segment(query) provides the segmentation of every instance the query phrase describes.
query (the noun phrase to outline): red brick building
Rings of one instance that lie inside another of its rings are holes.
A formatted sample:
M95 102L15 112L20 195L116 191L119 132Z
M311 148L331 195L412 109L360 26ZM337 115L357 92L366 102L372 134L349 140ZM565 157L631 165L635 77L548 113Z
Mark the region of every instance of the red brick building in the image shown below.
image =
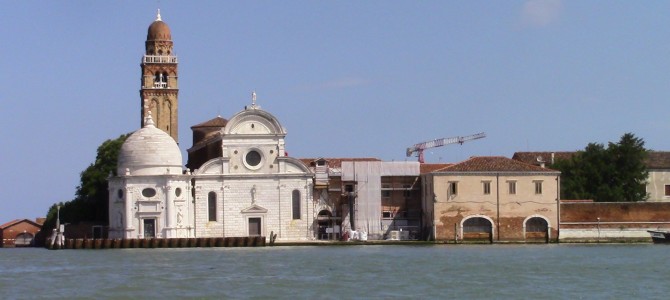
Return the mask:
M19 219L8 222L4 224L0 225L0 247L29 247L34 245L34 237L41 229L44 219L38 217L37 222L26 219Z

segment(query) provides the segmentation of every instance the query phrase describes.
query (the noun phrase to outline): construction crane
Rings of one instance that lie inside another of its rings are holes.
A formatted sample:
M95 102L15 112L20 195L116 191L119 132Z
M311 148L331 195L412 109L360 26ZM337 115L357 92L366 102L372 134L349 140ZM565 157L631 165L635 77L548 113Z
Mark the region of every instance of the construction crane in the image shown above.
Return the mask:
M439 147L451 144L462 144L467 141L478 139L486 137L486 134L482 132L483 133L479 133L467 136L461 137L460 136L456 137L437 139L416 144L411 147L407 148L407 157L411 157L415 153L417 153L419 163L424 163L424 155L423 153L425 149Z

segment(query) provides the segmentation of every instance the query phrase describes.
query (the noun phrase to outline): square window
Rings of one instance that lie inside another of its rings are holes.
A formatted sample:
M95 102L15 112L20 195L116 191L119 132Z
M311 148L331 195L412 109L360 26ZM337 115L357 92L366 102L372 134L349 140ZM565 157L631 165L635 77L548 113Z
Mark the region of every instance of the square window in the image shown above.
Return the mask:
M535 186L535 194L542 194L542 181L536 181L534 182Z
M457 184L459 183L457 182L449 182L448 190L448 194L451 196L453 196L457 195L458 189Z
M491 192L491 182L489 181L484 181L486 182L482 182L483 186L483 194L485 195L489 195Z
M516 181L510 181L509 180L508 185L509 194L516 194Z
M665 185L665 196L670 196L670 185Z

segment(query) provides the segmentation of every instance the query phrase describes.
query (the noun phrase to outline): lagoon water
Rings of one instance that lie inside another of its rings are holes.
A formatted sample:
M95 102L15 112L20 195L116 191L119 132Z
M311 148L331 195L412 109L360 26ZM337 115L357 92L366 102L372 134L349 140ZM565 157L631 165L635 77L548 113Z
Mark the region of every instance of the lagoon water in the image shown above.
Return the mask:
M231 248L72 250L52 251L41 249L0 249L0 299L62 298L281 298L285 299L412 298L521 299L666 299L670 291L670 245L559 245L435 245L413 246L397 245Z

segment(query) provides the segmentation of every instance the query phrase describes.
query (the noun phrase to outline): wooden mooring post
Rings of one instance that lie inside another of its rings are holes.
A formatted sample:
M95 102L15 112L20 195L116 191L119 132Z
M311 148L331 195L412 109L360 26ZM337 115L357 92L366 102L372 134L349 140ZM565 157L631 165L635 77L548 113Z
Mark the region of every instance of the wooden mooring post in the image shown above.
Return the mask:
M263 236L253 236L249 237L223 237L201 238L162 238L140 239L66 239L62 247L58 248L46 247L51 250L64 249L110 249L133 248L175 248L204 247L262 247L266 246L266 238Z

